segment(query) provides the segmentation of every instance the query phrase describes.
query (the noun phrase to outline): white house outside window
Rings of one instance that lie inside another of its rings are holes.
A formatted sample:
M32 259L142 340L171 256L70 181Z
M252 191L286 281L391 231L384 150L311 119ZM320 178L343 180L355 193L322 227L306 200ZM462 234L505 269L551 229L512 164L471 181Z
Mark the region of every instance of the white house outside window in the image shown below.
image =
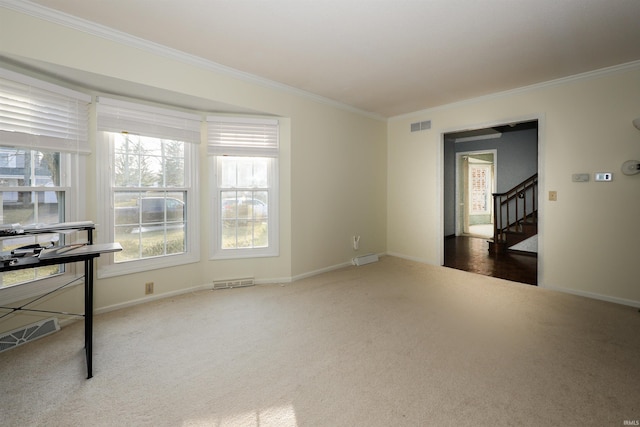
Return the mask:
M214 237L212 240L211 257L215 259L278 256L278 121L270 119L216 117L208 119L208 152L211 157L212 205L212 229Z
M110 262L100 270L102 276L106 276L194 262L198 260L197 205L197 145L200 140L200 116L120 101L101 98L98 103L98 126L103 142L99 155L102 163L110 165L103 172L100 180L104 196L101 222L107 225L107 239L121 243L124 250L104 259Z

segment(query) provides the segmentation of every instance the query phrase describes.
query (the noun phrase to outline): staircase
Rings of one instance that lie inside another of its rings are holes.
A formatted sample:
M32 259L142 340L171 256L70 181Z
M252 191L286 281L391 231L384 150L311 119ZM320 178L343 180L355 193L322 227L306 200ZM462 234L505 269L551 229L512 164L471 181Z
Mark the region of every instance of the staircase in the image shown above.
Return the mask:
M494 230L493 239L489 241L489 252L494 253L506 253L513 246L537 234L538 190L538 175L535 174L506 192L493 194L494 206Z

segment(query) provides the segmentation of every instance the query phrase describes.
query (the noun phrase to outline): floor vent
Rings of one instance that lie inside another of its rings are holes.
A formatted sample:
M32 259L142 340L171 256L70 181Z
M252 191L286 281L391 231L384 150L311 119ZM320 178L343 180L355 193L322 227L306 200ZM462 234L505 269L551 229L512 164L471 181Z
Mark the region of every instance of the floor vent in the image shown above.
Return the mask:
M2 352L58 331L60 329L57 318L51 318L5 333L0 336L0 352Z
M241 279L221 280L217 281L213 281L213 290L221 289L225 289L241 287L246 287L255 285L253 278L243 278Z
M359 266L375 262L379 261L378 260L378 255L374 254L368 254L366 255L358 256L353 259L353 264L357 266Z

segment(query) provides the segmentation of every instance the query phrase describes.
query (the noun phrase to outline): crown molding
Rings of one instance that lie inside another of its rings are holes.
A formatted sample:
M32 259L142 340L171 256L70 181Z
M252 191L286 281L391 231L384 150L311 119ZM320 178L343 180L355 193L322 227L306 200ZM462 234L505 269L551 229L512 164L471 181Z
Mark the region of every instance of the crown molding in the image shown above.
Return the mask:
M586 72L574 75L539 83L499 92L442 105L426 109L391 117L387 120L392 121L403 120L420 116L421 117L432 113L485 101L507 97L519 94L543 89L584 80L588 80L597 78L612 74L640 68L640 60L630 62Z
M250 83L292 94L323 104L382 121L386 121L385 117L364 110L287 85L245 72L190 54L119 31L69 14L45 7L27 0L0 0L0 6L30 16L123 45L135 48L160 56Z

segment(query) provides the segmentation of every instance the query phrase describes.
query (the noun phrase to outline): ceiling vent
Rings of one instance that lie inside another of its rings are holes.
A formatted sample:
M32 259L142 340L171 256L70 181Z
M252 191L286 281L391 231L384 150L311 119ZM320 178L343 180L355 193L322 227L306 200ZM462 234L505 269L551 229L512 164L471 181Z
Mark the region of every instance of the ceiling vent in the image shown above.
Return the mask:
M431 129L431 120L426 121L411 123L410 129L411 127L411 132L423 131L426 130Z

